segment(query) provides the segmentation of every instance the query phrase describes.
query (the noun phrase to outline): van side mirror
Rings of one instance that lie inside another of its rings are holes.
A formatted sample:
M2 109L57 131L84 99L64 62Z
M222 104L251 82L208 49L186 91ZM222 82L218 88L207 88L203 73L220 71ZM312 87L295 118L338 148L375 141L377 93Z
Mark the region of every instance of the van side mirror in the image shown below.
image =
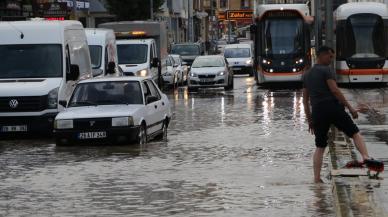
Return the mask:
M59 102L59 106L60 105L64 107L67 107L67 101L65 100L59 100L58 104Z
M147 96L146 99L146 103L149 104L158 100L158 97L154 96Z
M159 63L159 59L157 58L153 58L152 60L151 67L158 67Z
M106 74L115 74L115 70L116 66L115 62L109 62L107 66Z
M74 64L70 65L70 72L67 76L67 81L76 81L79 77L80 73L79 66Z

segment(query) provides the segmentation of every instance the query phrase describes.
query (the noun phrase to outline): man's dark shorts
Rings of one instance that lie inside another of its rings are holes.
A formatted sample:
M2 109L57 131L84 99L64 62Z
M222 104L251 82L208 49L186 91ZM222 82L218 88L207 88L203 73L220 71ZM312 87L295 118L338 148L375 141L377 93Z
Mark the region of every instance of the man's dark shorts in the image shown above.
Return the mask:
M345 133L348 137L352 137L355 134L359 132L358 128L354 123L352 119L349 115L345 110L344 106L337 101L325 101L313 106L312 109L312 118L315 137L315 142L317 147L323 148L327 146L328 134L329 129L332 124Z

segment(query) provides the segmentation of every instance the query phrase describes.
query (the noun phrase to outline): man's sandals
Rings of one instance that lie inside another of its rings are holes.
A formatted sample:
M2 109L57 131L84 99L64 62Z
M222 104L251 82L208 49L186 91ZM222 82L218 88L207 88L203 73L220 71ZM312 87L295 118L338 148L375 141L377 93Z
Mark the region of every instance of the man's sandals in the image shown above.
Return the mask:
M345 166L345 168L364 168L366 167L368 169L367 174L371 179L376 179L380 178L377 176L382 172L384 171L384 163L381 161L376 160L372 158L368 159L366 159L362 162L356 160L348 162ZM375 174L370 173L372 172L375 172Z

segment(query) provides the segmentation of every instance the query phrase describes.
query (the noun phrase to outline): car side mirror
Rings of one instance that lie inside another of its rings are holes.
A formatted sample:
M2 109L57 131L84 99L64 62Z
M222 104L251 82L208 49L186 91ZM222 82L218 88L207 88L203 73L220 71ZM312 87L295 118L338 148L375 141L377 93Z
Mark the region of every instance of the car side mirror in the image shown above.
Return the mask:
M146 99L146 103L149 104L158 100L158 97L154 96L147 96Z
M106 73L109 74L115 74L115 70L116 66L115 62L109 62L107 68Z
M158 67L159 63L159 59L157 58L153 58L152 60L151 67Z
M70 72L67 76L67 81L76 81L78 78L80 74L79 66L74 64L70 65Z
M64 107L67 107L67 101L65 100L59 100L58 104L59 102L59 106L60 105Z

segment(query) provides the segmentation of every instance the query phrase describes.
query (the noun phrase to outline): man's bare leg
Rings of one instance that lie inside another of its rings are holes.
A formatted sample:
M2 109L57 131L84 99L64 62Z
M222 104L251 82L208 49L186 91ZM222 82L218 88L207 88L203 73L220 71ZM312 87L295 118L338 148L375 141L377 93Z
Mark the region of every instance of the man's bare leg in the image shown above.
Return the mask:
M320 177L320 174L322 165L323 157L325 149L326 148L321 148L317 147L314 153L313 158L314 177L314 182L317 183L321 183L322 181Z
M360 133L355 133L357 134L354 134L352 138L356 147L360 153L363 159L364 160L369 158L368 152L364 141L363 138Z

